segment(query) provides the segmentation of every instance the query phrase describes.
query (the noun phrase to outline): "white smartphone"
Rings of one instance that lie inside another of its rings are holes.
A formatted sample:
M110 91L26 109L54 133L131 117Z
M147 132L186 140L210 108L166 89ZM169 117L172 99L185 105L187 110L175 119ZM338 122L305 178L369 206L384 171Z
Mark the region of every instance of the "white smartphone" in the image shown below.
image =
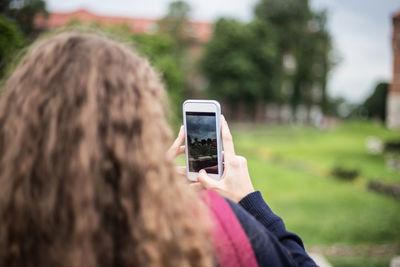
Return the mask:
M221 121L221 111L220 104L214 100L186 100L183 104L183 120L185 129L186 159L187 178L192 181L197 181L198 172L203 169L207 172L210 177L218 180L221 178L223 170L222 159Z

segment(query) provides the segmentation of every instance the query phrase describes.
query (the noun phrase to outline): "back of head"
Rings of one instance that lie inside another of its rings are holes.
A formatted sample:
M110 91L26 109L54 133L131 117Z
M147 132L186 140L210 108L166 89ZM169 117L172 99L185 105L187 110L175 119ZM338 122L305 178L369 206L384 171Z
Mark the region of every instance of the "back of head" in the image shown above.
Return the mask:
M198 222L203 213L196 201L189 201L196 197L176 180L173 163L165 157L170 138L170 132L165 119L162 102L165 95L158 76L146 61L125 47L106 38L91 34L73 33L65 33L35 44L8 80L0 104L0 266L206 266L211 264L209 244L204 225Z

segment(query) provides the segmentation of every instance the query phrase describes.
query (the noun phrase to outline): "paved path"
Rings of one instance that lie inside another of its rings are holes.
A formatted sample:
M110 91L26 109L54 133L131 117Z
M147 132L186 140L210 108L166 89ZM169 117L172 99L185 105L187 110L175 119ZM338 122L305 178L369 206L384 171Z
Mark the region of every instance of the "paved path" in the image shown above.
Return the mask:
M332 267L332 266L326 259L322 254L314 253L309 253L310 256L315 262L319 267Z
M325 246L311 247L307 248L308 253L314 253L321 254L327 256L360 256L383 257L392 257L400 254L400 248L392 246L384 245L378 245L374 246L335 246L323 247Z

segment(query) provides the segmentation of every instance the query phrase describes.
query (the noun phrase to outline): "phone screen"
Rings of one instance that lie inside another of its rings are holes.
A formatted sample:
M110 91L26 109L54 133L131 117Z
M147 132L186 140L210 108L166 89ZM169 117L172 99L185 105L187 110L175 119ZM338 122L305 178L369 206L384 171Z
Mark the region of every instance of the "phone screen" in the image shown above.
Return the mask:
M204 168L209 173L218 174L218 165L217 144L216 121L216 117L215 113L203 112L186 112L187 144L188 151L189 171L192 172L197 172Z

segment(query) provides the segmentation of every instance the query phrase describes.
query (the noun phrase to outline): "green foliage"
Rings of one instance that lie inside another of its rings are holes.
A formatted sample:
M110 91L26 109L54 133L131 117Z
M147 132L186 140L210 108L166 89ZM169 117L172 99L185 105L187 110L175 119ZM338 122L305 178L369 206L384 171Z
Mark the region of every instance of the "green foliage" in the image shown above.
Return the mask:
M188 17L189 17L191 8L186 2L178 0L170 3L168 12L158 23L158 31L165 34L169 35L176 40L178 47L181 49L185 48L192 40L193 42L191 25L190 25ZM179 52L179 50L176 51Z
M9 61L12 59L16 52L24 46L24 38L22 34L17 25L7 18L1 15L0 16L0 78L4 76L5 69Z
M0 6L0 11L10 18L16 21L22 31L27 35L31 35L34 31L34 19L37 14L42 14L47 16L46 3L44 0L5 0Z
M5 13L9 10L9 7L11 0L4 0L0 1L0 13L4 14Z
M202 157L207 156L212 157L212 156L217 154L217 149L215 145L205 144L203 144L200 142L196 143L194 143L190 148L190 156L196 159L200 157L201 156Z
M289 81L292 87L290 99L294 115L295 115L297 107L301 103L306 105L319 104L326 114L328 107L328 98L326 90L328 75L333 65L331 38L326 26L327 16L327 11L321 11L317 12L310 9L309 0L262 0L255 6L255 13L257 18L272 24L277 33L276 37L278 45L279 56L282 62L284 56L289 54L294 56L296 63L295 73L293 75L289 74L285 74L282 63L279 64L281 69L276 72L277 79ZM313 88L319 88L320 99L316 99L313 92Z
M174 52L176 48L176 44L170 36L162 34L142 34L140 35L132 35L132 39L134 40L136 48L144 55L149 58L150 61L162 75L164 80L172 103L173 103L174 113L180 114L181 103L183 102L184 90L184 72L178 60L174 55Z
M34 19L36 15L41 13L47 15L45 0L5 0L0 2L0 79L3 79L7 72L11 72L17 60L13 60L15 55L26 45L26 40L30 40L34 32Z
M202 69L209 81L208 91L209 95L229 103L242 103L251 104L259 100L269 101L276 98L276 92L273 85L274 84L273 73L275 57L275 45L272 37L273 33L267 24L256 21L249 24L242 23L233 19L219 19L214 26L214 38L207 44L201 64Z
M297 42L293 44L292 49L297 63L297 67L294 75L293 76L293 93L291 98L291 102L294 109L301 103L308 105L316 104L320 104L324 112L327 113L327 95L326 91L327 79L328 74L333 64L330 58L331 40L326 28L326 14L324 11L319 13L314 13L312 18L309 22L312 26L312 30L305 30L298 38ZM321 99L316 99L313 95L313 89L316 85L320 91Z
M365 101L363 105L363 107L367 112L367 116L370 118L377 118L381 120L381 121L385 121L386 119L386 106L388 90L389 84L386 82L381 82L376 85L376 86L373 92Z
M328 116L346 118L352 111L353 113L354 104L348 103L345 98L341 97L338 97L334 98L328 98L326 101L325 106L325 110L324 114Z
M321 100L320 104L322 108L323 114L329 114L329 106L330 102L327 90L328 75L329 75L334 66L338 64L338 60L335 56L333 52L332 38L327 28L327 9L319 12L314 12L312 22L313 27L314 25L313 41L315 42L314 51L314 58L315 60L311 70L313 74L313 79L316 83L320 85L321 91Z
M257 110L257 104L270 102L279 103L291 103L295 115L298 104L310 105L320 105L324 113L328 113L330 109L327 92L327 85L328 75L334 64L330 34L327 29L327 12L323 10L319 12L311 10L308 0L260 0L254 9L255 17L251 23L244 23L231 19L222 18L215 23L213 38L207 46L201 63L202 69L209 82L208 91L209 95L229 103L244 104ZM289 70L284 60L288 56L294 59L294 70Z
M157 32L161 34L169 36L175 43L175 49L170 52L176 59L180 67L184 70L183 85L184 90L182 93L181 98L188 97L192 97L196 98L198 93L199 85L196 81L197 77L201 76L197 65L198 59L197 53L195 50L199 48L200 43L195 37L194 27L189 19L191 8L185 1L177 0L170 3L167 14L158 22Z
M308 0L260 0L255 8L255 14L257 18L263 21L267 21L277 28L280 33L277 37L279 41L279 46L284 53L291 49L296 45L298 38L302 36L307 22L311 17L311 11L309 7Z
M337 165L333 167L331 173L335 178L340 179L346 181L352 181L360 175L358 174L360 174L358 169L349 168L339 165Z
M310 14L308 0L284 0L286 1L278 0L262 0L255 6L255 13L257 17L268 20L275 24L280 25L289 25L297 28L296 24L304 22L309 18Z

